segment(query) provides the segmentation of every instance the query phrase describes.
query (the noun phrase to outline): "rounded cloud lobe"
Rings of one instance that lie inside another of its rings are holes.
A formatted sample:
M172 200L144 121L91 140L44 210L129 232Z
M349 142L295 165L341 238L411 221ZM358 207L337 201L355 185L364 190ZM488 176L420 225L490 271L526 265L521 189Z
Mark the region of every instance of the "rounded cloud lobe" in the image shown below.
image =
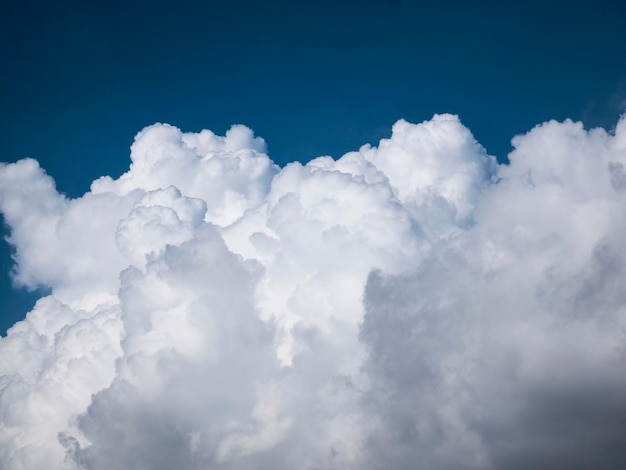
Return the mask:
M619 121L613 134L571 122L547 122L514 139L509 164L497 165L455 116L445 114L419 124L397 121L390 138L338 158L323 157L278 168L266 154L265 142L244 126L233 126L222 138L207 130L189 134L167 124L150 125L135 137L129 171L117 179L102 176L81 198L69 199L57 192L53 181L32 158L0 166L0 204L16 250L15 282L27 287L45 286L52 291L0 340L0 465L9 469L250 469L567 468L617 468L626 461L626 307L625 210L626 118Z

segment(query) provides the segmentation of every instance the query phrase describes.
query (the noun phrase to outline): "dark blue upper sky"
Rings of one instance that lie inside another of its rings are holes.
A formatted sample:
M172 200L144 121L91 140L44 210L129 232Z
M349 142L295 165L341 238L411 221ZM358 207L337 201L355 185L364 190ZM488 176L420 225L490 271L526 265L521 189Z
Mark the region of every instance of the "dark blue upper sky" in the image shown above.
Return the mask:
M246 124L267 141L271 158L281 164L328 154L335 157L389 135L392 123L400 118L420 122L436 112L456 112L489 152L504 161L512 137L545 120L572 118L591 126L613 127L626 102L626 6L608 0L556 2L544 1L480 2L448 1L439 3L392 0L342 2L312 1L216 2L195 0L161 1L0 0L0 162L34 156L57 182L58 190L75 197L86 191L94 178L106 174L116 177L128 167L130 143L140 129L155 122L169 122L189 132L207 128L222 134L232 123ZM31 308L34 296L11 289L8 274L12 264L7 245L0 250L0 333Z

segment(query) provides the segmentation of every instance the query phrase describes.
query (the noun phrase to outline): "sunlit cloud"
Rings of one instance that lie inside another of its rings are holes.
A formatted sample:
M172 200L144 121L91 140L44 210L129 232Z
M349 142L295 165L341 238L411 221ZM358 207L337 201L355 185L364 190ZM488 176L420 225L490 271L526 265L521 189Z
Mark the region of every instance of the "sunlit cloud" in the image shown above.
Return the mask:
M0 464L6 469L207 469L278 469L541 468L614 468L626 458L626 290L626 172L626 119L620 119L613 134L570 121L544 123L515 138L509 164L498 164L454 115L443 114L419 124L397 121L389 138L334 159L326 157L279 167L271 161L264 141L245 126L235 125L222 137L207 130L189 134L167 124L154 124L136 135L128 171L119 178L99 177L84 196L72 200L57 192L53 179L32 158L0 166L0 208L11 231L9 242L15 247L15 280L19 285L52 289L0 342Z

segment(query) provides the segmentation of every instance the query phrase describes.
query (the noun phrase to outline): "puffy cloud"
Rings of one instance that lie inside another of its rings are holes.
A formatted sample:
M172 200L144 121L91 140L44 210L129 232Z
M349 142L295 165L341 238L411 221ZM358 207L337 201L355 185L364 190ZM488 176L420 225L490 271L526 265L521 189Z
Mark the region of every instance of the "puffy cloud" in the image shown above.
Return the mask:
M514 139L509 165L497 165L455 115L437 115L422 124L395 123L391 137L338 158L323 157L278 168L265 153L265 143L244 126L234 126L222 137L207 131L186 134L167 124L152 125L136 135L129 171L117 179L99 178L84 196L71 200L57 193L51 178L32 160L0 165L0 204L16 250L15 282L52 289L0 342L0 464L7 469L251 468L414 468L417 462L425 468L616 468L624 461L626 306L624 262L626 119L620 120L613 135L572 122L547 122Z
M580 124L548 122L515 139L510 165L499 167L498 180L481 196L474 213L474 227L457 235L439 253L411 273L392 277L375 271L368 281L365 298L367 307L361 338L371 347L366 367L375 386L367 393L370 409L386 423L373 437L380 468L395 460L397 468L408 468L419 458L431 468L617 468L626 457L623 446L626 417L625 341L626 311L624 256L624 195L611 184L611 169L626 158L626 152L616 144L618 139L597 129L587 133Z
M255 137L249 128L239 125L233 126L224 137L217 136L207 129L197 133L184 133L172 126L165 124L155 124L144 129L137 136L131 148L131 165L129 171L115 181L108 177L103 177L93 182L91 190L96 194L112 192L118 195L126 195L140 189L146 191L156 190L174 186L186 196L201 199L207 203L206 221L219 225L229 225L243 215L245 211L262 203L274 174L279 170L265 154L265 142L260 137Z

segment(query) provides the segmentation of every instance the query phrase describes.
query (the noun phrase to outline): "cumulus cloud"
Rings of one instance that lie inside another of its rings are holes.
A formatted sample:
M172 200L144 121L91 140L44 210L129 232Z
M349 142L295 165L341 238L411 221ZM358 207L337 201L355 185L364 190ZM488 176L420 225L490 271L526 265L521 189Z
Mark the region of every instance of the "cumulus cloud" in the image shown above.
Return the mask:
M14 281L27 287L45 286L52 291L0 340L0 464L7 469L293 469L618 468L626 459L626 290L625 202L626 118L619 121L613 134L569 121L544 123L515 138L509 164L497 164L456 116L444 114L419 124L398 121L389 138L334 159L326 156L280 168L267 156L265 142L243 126L233 126L223 137L206 130L189 134L164 123L141 130L132 146L130 169L119 178L101 177L84 196L70 200L57 192L53 180L31 159L0 165L0 208L11 230L10 243L16 247Z

